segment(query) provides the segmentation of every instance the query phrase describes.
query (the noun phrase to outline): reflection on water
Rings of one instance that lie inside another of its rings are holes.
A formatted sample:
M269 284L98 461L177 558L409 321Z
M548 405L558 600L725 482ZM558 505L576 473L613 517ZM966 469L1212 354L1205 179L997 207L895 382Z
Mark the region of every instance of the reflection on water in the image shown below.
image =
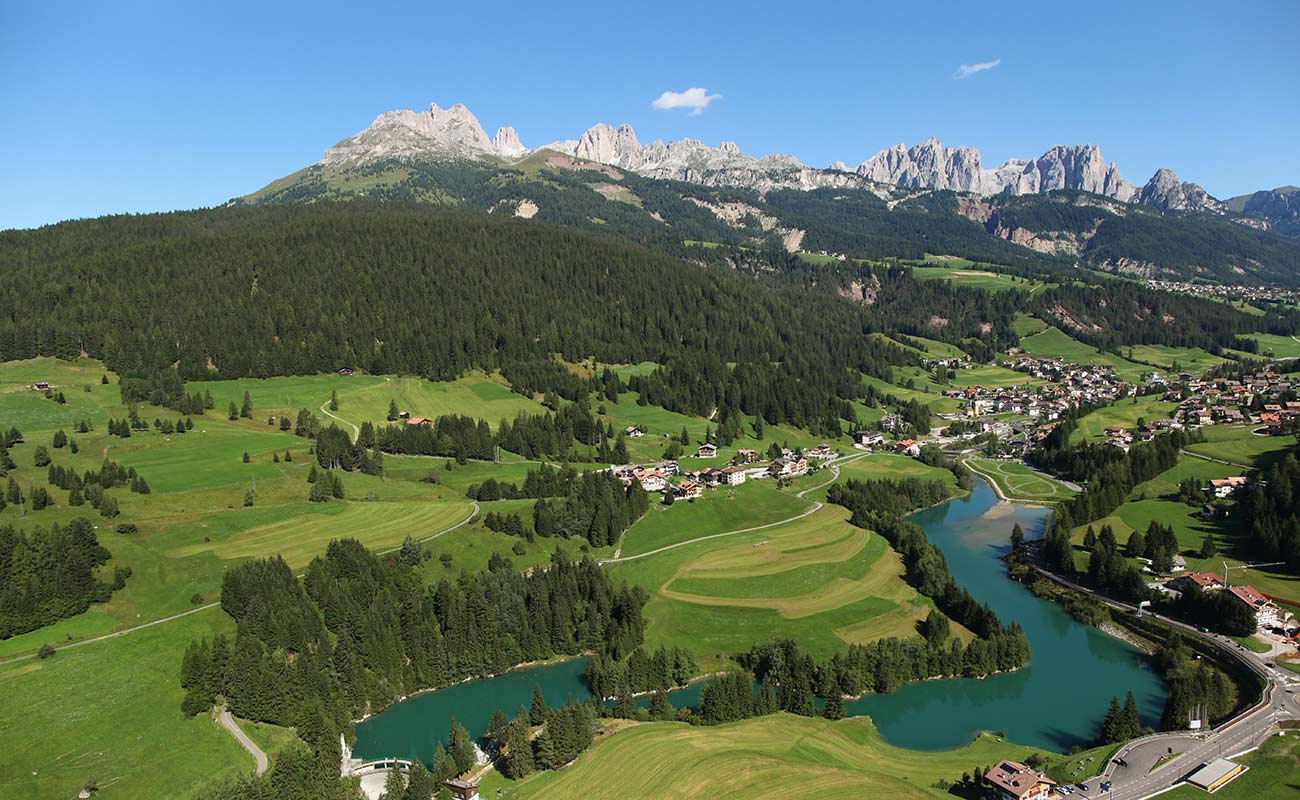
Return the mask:
M1094 738L1111 696L1133 690L1144 722L1153 726L1159 721L1165 694L1161 682L1134 649L1072 619L1054 604L1035 597L1026 587L1007 578L1001 561L1012 526L1019 522L1027 538L1042 536L1050 512L998 502L988 485L978 480L971 495L916 513L911 517L943 552L954 578L978 600L989 604L1004 622L1020 622L1034 654L1029 668L981 680L957 679L910 684L888 695L871 695L845 703L848 714L871 716L886 740L898 746L926 750L950 749L968 742L978 731L1004 731L1015 741L1061 751ZM486 729L492 712L500 707L509 717L530 701L533 684L541 685L550 705L590 696L582 680L586 661L576 660L463 684L410 699L357 726L357 757L418 757L431 762L437 742L444 739L453 716L477 736ZM701 683L670 696L675 706L697 705Z

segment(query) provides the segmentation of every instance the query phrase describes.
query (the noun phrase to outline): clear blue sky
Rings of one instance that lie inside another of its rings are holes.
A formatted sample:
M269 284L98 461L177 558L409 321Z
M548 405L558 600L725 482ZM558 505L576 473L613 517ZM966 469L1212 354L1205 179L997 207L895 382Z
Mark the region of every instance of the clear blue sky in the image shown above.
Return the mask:
M252 190L318 159L325 148L362 128L384 110L466 103L491 134L498 125L513 124L527 146L578 136L594 122L632 123L642 141L690 136L711 144L734 139L746 153L789 152L817 167L838 159L854 165L885 146L937 136L946 144L979 146L989 167L1013 156L1034 157L1053 144L1094 143L1136 184L1163 166L1223 197L1300 180L1300 2L1255 2L931 3L574 3L423 3L372 11L363 3L45 3L0 1L0 228L35 226L67 218L209 206ZM651 107L661 94L696 87L718 95L700 114ZM997 65L959 78L962 65Z

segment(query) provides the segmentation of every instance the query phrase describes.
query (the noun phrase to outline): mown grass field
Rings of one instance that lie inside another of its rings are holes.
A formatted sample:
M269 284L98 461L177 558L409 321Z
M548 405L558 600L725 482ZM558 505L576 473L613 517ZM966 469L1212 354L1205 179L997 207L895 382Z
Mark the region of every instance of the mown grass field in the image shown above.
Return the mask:
M1023 312L1017 312L1012 324L1014 332L1021 338L1027 337L1045 330L1049 327L1046 322Z
M890 342L908 351L924 357L935 358L942 358L959 357L965 355L964 351L959 347L950 343L918 336L908 336L909 340L923 344L922 349L880 333L872 333L869 338Z
M618 403L603 401L592 405L598 417L613 426L616 435L632 425L645 431L645 436L625 439L632 461L654 461L662 458L671 440L677 439L680 446L680 435L683 429L687 431L689 443L681 446L684 456L683 465L696 464L690 459L705 440L706 431L716 428L716 424L707 419L678 413L653 405L637 405L638 393L628 392L620 395ZM719 456L712 462L697 462L703 466L724 464L739 449L753 449L763 452L774 442L791 447L810 448L828 440L823 437L815 437L793 426L765 425L763 439L756 438L753 417L746 417L742 427L742 435L726 447L719 449ZM847 437L842 437L841 442L848 443ZM604 408L606 413L599 413L599 408Z
M986 270L960 266L912 266L912 272L915 277L922 280L945 280L957 286L975 288L990 291L1024 291L1029 292L1040 291L1047 285L1038 281L1019 278L1011 275L997 273Z
M1072 497L1074 493L1061 483L1036 473L1024 464L1016 461L1005 461L971 458L964 462L976 473L995 483L1003 497L1014 502L1051 504Z
M918 389L909 389L903 385L909 377L904 370L896 370L897 374L894 377L897 383L892 383L865 375L862 380L865 385L873 386L882 393L893 396L901 402L907 402L914 400L928 407L932 414L943 413L954 413L961 408L960 400L942 397L938 393L942 388L925 380L917 379L915 385L932 388L929 392Z
M694 501L679 501L670 507L659 504L652 505L650 511L624 534L621 555L635 555L676 543L718 533L750 527L789 518L807 510L812 504L798 498L791 492L777 490L775 480L748 481L737 487L726 487L706 492L704 496Z
M996 388L1016 386L1034 386L1041 385L1045 382L1031 376L992 364L974 366L970 368L955 370L951 380L952 388L964 388L974 386L980 386L988 388Z
M412 416L432 418L447 414L465 415L488 420L494 429L501 419L511 419L520 413L540 413L546 409L533 399L513 392L499 376L475 373L451 382L431 382L418 377L353 375L348 377L333 374L203 382L201 388L211 392L218 413L232 402L239 405L246 390L253 400L256 417L263 420L270 414L296 414L299 409L306 408L322 417L321 406L330 400L331 392L337 392L340 406L335 415L357 424L366 421L384 425L391 401Z
M466 501L351 503L323 507L322 512L305 516L299 514L236 532L228 537L184 546L168 552L170 556L183 557L203 552L211 552L224 560L251 558L271 553L280 554L292 568L302 569L334 539L354 537L373 550L382 551L398 547L406 536L420 539L433 535L469 518L473 511L472 505Z
M203 715L186 720L178 709L184 692L179 685L180 656L191 638L221 631L233 636L233 622L216 608L138 633L60 652L48 659L0 665L0 745L6 756L0 760L0 798L73 798L91 780L99 785L98 798L186 797L197 785L227 773L252 771L253 761L229 733Z
M664 797L701 798L737 797L758 800L791 797L792 791L822 798L939 798L951 795L933 786L940 778L954 782L976 765L989 765L1003 758L1026 759L1033 750L985 735L958 750L926 753L898 749L883 742L868 719L854 718L836 722L781 714L713 727L693 727L678 723L639 724L602 737L592 749L564 771L542 773L519 782L508 782L495 774L480 787L485 797L507 786L513 797L554 800L614 798L632 800Z
M1178 347L1163 345L1137 345L1122 349L1126 358L1131 361L1154 365L1162 370L1200 374L1228 360L1199 348Z
M888 453L876 453L847 459L837 465L840 473L840 481L855 479L864 481L885 479L898 480L909 478L938 481L948 486L950 494L957 494L956 479L951 470L941 467L933 467L907 456ZM801 490L816 486L820 487L808 493L807 499L824 500L830 487L824 474L811 474L798 481L793 488Z
M1296 436L1256 436L1251 431L1251 426L1209 426L1201 429L1208 441L1189 445L1185 450L1199 455L1232 463L1246 469L1266 470L1285 456L1287 451L1296 444Z

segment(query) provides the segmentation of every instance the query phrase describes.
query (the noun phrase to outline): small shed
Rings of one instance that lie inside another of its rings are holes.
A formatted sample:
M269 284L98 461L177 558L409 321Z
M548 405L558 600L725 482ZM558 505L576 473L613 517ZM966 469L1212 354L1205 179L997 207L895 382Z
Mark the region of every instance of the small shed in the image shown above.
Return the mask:
M478 783L456 779L444 780L444 785L457 800L479 800Z

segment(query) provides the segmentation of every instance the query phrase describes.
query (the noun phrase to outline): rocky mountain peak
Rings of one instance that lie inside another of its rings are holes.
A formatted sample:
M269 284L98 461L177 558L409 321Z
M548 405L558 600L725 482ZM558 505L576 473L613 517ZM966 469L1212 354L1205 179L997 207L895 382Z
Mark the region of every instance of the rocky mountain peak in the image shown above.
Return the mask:
M1200 186L1194 183L1180 181L1177 175L1169 169L1160 168L1141 190L1137 198L1137 202L1165 210L1222 212L1225 206L1211 196Z
M764 191L774 188L863 188L888 197L890 186L921 190L949 190L979 194L1036 194L1061 189L1088 191L1125 202L1138 202L1169 210L1223 210L1223 206L1197 185L1179 181L1173 173L1161 169L1141 191L1123 178L1114 162L1107 165L1097 145L1055 145L1036 158L1012 159L990 170L983 166L980 151L971 147L946 147L934 136L910 147L899 144L883 149L851 171L839 160L827 170L812 169L790 155L746 156L734 141L725 141L715 148L689 138L643 145L630 125L597 124L586 130L578 140L555 141L538 149L554 150L581 159L629 170L646 176L713 185L746 187ZM390 159L441 158L514 161L530 153L512 127L501 127L490 140L472 112L462 102L445 109L433 103L428 112L396 111L381 114L368 128L326 150L323 165L353 165Z
M507 158L517 158L529 152L523 145L513 127L506 126L498 129L493 141L493 149L501 156Z

